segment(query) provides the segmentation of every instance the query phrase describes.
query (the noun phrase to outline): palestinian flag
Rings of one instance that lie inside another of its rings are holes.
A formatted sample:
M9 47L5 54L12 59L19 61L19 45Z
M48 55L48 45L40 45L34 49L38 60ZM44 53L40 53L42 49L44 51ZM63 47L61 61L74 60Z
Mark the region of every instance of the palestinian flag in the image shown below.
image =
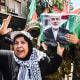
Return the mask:
M74 31L76 33L79 39L80 39L80 15L76 15L70 14L69 17L70 15L69 22L69 32L72 34L74 34Z
M47 8L42 12L44 13L48 13Z
M37 20L38 18L37 19L36 7L36 2L37 1L33 0L32 1L29 7L30 12L29 13L28 18L28 22Z
M80 15L74 15L68 14L70 15L66 14L61 14L61 19L60 28L62 28L68 30L70 34L74 34L74 31L76 33L79 39L80 39ZM43 34L44 30L50 29L49 28L49 17L50 15L54 15L58 16L58 14L56 15L57 14L43 13L45 14L41 14L41 20L43 25L40 30L40 40L41 42L46 40L44 38L44 32ZM70 45L73 43L68 42L70 43L66 45ZM64 44L66 42L65 40ZM62 40L61 38L60 41ZM48 39L50 39L49 37ZM53 44L52 46L54 46ZM49 32L49 34L50 34L50 33ZM60 32L60 34L61 34L61 33ZM62 33L62 35L63 35L63 34ZM49 42L49 41L48 40L48 42Z

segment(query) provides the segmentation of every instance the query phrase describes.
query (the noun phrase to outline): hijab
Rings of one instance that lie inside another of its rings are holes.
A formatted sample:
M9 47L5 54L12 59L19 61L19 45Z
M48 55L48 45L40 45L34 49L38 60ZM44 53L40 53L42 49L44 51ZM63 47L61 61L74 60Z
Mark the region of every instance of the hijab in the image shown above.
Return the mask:
M28 43L29 50L27 55L23 58L19 58L19 59L24 61L29 59L31 55L32 51L32 42L29 38L22 34L18 34L20 35L15 36L14 41L15 43L16 38L20 37L24 37L24 38ZM16 55L16 57L17 57L17 56Z

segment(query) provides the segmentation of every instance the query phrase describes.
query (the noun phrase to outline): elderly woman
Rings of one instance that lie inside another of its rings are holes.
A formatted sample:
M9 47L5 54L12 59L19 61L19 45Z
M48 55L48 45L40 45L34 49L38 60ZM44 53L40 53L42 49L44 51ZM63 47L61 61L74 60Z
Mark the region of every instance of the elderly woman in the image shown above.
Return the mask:
M47 54L40 51L35 48L32 48L32 38L28 32L22 31L16 31L11 34L11 38L12 38L14 42L13 49L14 47L14 51L4 50L5 51L1 50L0 51L0 71L2 72L4 80L44 80L44 75L47 74L53 73L56 72L61 63L62 59L63 51L64 51L64 47L61 47L59 43L58 44L57 49L57 53L53 59L51 61L50 58L46 55ZM4 35L9 31L11 30L7 28L11 18L11 16L8 16L8 18L4 20L3 19L3 23L1 27L0 32L1 35Z

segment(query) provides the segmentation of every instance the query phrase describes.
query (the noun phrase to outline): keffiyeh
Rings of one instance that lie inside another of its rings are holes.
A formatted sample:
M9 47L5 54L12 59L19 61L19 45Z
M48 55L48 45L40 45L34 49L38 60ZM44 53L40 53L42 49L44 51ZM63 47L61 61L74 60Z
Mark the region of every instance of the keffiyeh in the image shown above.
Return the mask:
M34 48L29 60L23 61L19 59L15 56L14 55L15 60L20 66L18 76L18 80L42 80L41 74L39 66L39 63L37 63L41 60L39 59L44 59L42 58L46 57L46 54L42 52L41 52Z

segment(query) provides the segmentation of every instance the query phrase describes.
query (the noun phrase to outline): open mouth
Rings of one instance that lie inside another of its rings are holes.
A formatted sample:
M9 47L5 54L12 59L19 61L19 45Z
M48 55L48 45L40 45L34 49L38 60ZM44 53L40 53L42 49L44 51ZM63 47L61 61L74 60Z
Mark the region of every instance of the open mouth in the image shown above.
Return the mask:
M24 50L17 50L17 53L20 54L24 52Z

